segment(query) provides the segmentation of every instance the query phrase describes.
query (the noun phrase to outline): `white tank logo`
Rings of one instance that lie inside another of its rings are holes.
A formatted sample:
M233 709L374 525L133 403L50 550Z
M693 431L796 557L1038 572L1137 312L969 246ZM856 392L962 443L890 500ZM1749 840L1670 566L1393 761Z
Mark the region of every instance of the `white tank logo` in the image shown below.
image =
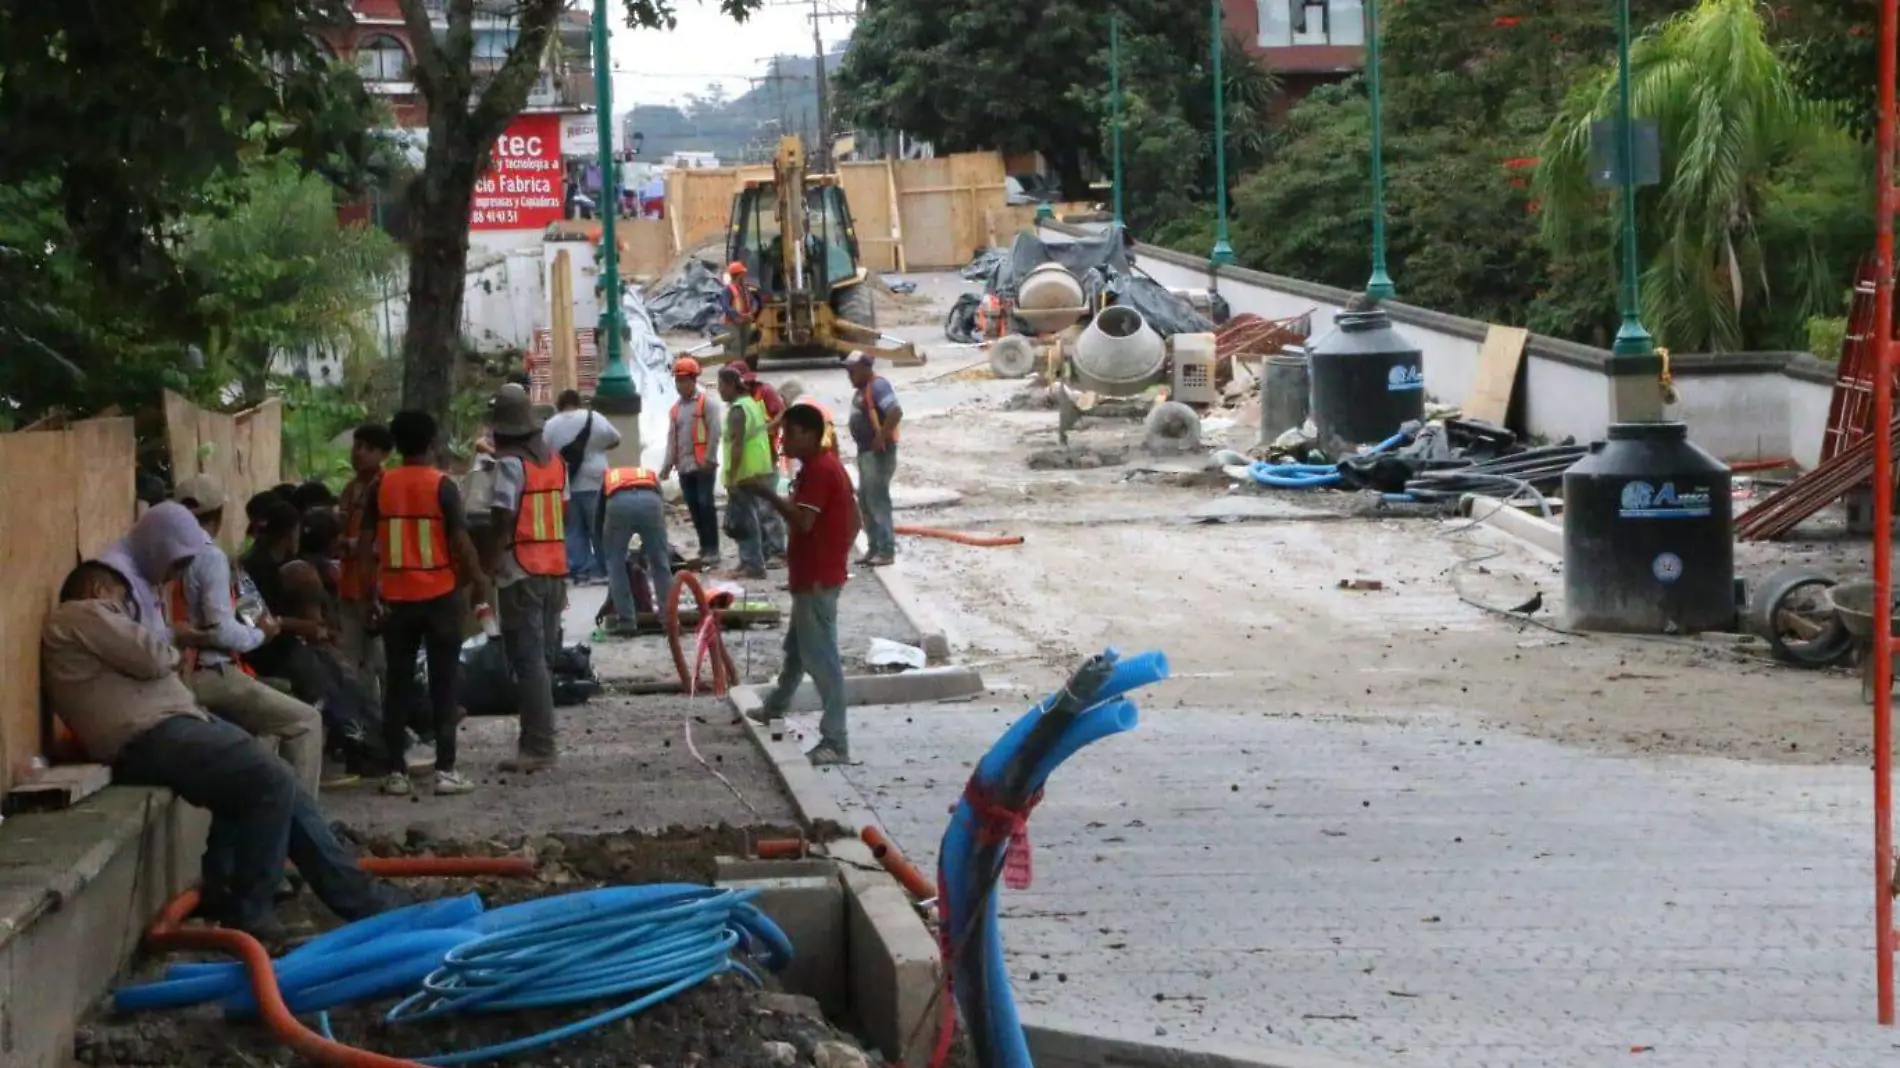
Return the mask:
M1410 366L1393 366L1388 372L1388 391L1403 391L1422 390L1424 384L1421 366L1414 365Z
M1698 487L1685 491L1679 491L1673 482L1664 482L1658 486L1642 480L1634 480L1624 484L1620 492L1620 504L1619 517L1624 518L1684 518L1705 517L1711 514L1712 495L1705 487Z

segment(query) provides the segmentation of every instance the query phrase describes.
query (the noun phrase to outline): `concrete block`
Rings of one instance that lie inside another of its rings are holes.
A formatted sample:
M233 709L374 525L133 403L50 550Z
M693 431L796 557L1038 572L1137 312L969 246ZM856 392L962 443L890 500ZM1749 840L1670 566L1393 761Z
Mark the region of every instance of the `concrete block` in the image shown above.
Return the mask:
M1024 1034L1033 1062L1040 1068L1195 1068L1364 1068L1335 1057L1294 1048L1271 1048L1238 1043L1170 1042L1165 1038L1138 1037L1134 1032L1105 1023L1073 1023L1036 1011L1023 1013Z
M116 786L64 811L17 817L0 826L0 1063L10 1068L60 1068L69 1063L75 1022L96 1002L130 958L150 917L173 895L195 880L209 818L160 790Z
M923 703L976 695L984 692L985 687L979 671L962 665L921 669L891 674L851 675L845 677L846 702L849 707L880 706ZM794 712L816 712L822 707L815 688L808 679L801 683L792 700L791 707ZM752 687L756 697L762 699L769 686Z
M904 577L892 568L878 568L875 573L896 606L919 637L919 642L929 662L942 663L950 658L950 650L947 634L923 606L920 598Z
M766 859L747 857L715 857L715 882L723 885L748 880L797 878L816 876L837 878L837 864L821 855L795 859Z
M779 781L793 800L793 806L805 828L809 830L821 824L850 826L847 815L821 780L820 775L789 736L773 742L767 728L751 720L746 714L758 710L761 698L752 687L735 687L730 693L731 702L750 738L770 763Z
M790 991L815 998L829 1016L843 1017L850 1009L850 994L845 890L834 864L828 861L768 862L788 866L802 864L816 865L817 874L731 879L721 876L719 884L737 890L758 890L752 903L784 931L794 946L794 958L780 979Z
M847 915L852 1016L864 1036L890 1060L913 1064L927 1063L934 1040L938 1005L935 999L942 977L938 944L900 886L874 862L868 849L854 839L832 843L833 853L846 863L841 867L847 894Z

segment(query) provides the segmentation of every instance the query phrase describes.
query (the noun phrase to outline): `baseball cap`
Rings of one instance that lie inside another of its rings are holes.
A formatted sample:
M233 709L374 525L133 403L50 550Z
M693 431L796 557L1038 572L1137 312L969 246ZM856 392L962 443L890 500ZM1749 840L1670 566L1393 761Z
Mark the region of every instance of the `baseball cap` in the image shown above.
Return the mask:
M221 510L226 505L226 496L222 485L213 475L199 474L187 478L175 486L172 499L185 506L196 516L202 516Z
M849 354L843 365L848 368L870 368L874 366L874 357L867 353L860 350L856 350Z

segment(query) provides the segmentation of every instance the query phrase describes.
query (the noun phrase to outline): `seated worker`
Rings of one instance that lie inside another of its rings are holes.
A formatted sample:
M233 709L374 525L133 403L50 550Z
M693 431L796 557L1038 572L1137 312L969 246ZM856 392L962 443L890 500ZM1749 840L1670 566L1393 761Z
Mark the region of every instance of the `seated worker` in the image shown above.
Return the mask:
M611 602L615 619L614 630L631 634L638 628L637 602L629 574L628 562L631 541L636 536L640 538L645 579L652 587L654 611L663 612L671 583L672 555L668 539L664 501L657 473L642 467L608 468L603 479L604 508L602 518L603 531L600 542L607 561Z
M133 587L108 564L87 561L68 575L41 634L42 676L46 705L74 734L92 759L112 764L117 783L167 788L212 813L213 823L203 864L204 901L199 914L269 942L283 939L271 903L288 857L322 902L346 922L371 916L402 903L399 893L366 875L338 842L309 792L302 790L290 769L240 728L204 714L179 675L180 651L133 619Z
M237 614L240 591L230 559L215 540L221 528L225 505L224 490L214 477L199 474L174 486L174 499L193 513L207 538L171 594L173 643L183 649L185 678L200 703L211 712L276 745L313 797L321 786L323 742L321 713L314 707L260 680L242 663L242 657L280 634L280 622L267 612L260 612L254 625Z

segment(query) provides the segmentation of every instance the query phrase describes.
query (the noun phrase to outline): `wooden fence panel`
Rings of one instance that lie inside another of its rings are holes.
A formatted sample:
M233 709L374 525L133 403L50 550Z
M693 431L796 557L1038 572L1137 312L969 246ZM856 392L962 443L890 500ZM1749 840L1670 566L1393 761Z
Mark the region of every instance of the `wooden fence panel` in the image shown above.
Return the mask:
M8 471L9 505L0 509L0 559L4 559L6 580L0 584L0 676L6 683L0 690L0 791L16 782L19 771L41 753L41 719L39 634L46 615L55 601L58 587L78 558L78 511L74 503L78 474L73 456L73 438L66 430L0 434L0 470Z
M893 219L894 198L891 168L883 161L844 162L838 166L839 183L848 202L859 243L861 264L874 273L899 270L898 249L899 238Z
M895 164L905 256L908 270L942 269L962 266L979 249L989 244L989 211L1005 206L1002 158L993 153L966 153L932 159L903 161Z
M671 227L666 219L634 219L618 222L616 229L617 240L626 250L623 272L632 277L650 279L659 277L670 264L676 253L672 243Z
M133 522L136 491L136 439L132 417L85 420L70 428L75 470L76 553L79 558L92 558L119 538Z
M731 168L678 169L668 174L666 181L666 212L672 228L675 249L684 251L724 235L730 222L732 200L739 183L738 171Z
M209 474L217 479L227 495L227 517L218 540L227 550L235 553L244 536L243 507L251 496L281 481L282 402L274 398L253 409L233 416L199 408L182 396L167 390L163 400L174 483L198 474Z

